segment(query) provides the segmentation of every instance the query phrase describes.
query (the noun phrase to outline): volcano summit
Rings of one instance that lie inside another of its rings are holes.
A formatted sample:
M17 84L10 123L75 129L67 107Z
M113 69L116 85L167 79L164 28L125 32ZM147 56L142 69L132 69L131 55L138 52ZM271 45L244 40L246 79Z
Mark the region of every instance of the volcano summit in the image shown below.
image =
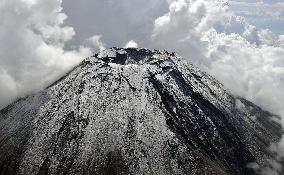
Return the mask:
M46 89L34 94L18 100L0 111L0 175L17 174L39 175L44 174L87 174L110 175L139 174L178 175L207 174L226 175L256 174L256 172L247 166L250 162L254 162L263 167L268 159L273 158L273 154L267 149L270 143L279 140L282 130L280 126L272 120L277 117L261 109L252 103L244 99L235 97L227 92L217 80L187 62L175 54L157 50L112 48L103 51L85 60L66 75Z

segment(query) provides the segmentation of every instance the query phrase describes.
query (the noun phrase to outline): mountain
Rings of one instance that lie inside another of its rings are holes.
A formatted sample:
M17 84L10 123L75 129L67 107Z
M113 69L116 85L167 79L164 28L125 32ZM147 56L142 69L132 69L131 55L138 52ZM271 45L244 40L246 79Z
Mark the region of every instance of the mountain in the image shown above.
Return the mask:
M247 100L235 97L228 93L219 82L175 54L160 50L111 48L86 59L65 76L44 90L18 100L0 111L0 175L21 174L27 175L62 174L122 175L127 174L187 175L200 174L232 175L255 174L254 170L248 167L249 163L254 162L262 166L266 165L266 160L273 158L273 153L267 149L271 142L279 141L282 131L280 125L273 121L278 117L263 110Z

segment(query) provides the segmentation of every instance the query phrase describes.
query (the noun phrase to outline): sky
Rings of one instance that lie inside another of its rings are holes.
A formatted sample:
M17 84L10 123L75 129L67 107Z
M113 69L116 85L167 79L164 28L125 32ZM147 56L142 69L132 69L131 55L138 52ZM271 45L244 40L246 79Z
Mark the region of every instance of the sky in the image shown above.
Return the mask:
M284 28L284 2L279 0L230 0L117 0L0 0L0 61L0 109L15 99L40 90L49 85L85 58L91 55L98 50L110 47L144 47L154 49L165 49L169 51L174 51L210 74L223 83L226 89L235 95L243 97L250 100L264 109L279 115L284 119ZM278 152L280 157L284 157L284 136L280 143L275 144L273 148ZM279 121L284 127L284 120Z
M282 0L235 0L230 2L230 9L233 11L238 15L245 17L248 22L258 27L259 28L265 29L269 29L275 33L278 34L284 34L284 1Z
M147 35L151 30L153 24L153 20L167 12L168 8L168 1L164 0L150 0L146 6L144 1L138 0L129 1L125 0L119 0L126 3L118 3L115 1L108 0L100 2L99 1L87 0L78 1L74 0L65 0L63 3L64 11L69 17L66 22L75 28L80 35L75 36L77 44L78 42L83 43L85 39L95 34L108 33L105 37L105 42L112 40L112 42L106 44L113 45L123 44L119 42L126 42L127 39L135 39L140 41L144 39L143 36ZM278 0L234 0L232 1L228 1L229 9L233 11L237 15L245 17L246 21L260 29L269 29L276 34L284 34L284 1ZM117 26L116 30L119 30L120 35L116 35L116 33L112 32L112 25ZM100 24L102 18L104 23L105 24ZM144 17L146 13L148 17ZM140 32L140 36L136 34ZM128 24L126 25L120 25L122 24Z

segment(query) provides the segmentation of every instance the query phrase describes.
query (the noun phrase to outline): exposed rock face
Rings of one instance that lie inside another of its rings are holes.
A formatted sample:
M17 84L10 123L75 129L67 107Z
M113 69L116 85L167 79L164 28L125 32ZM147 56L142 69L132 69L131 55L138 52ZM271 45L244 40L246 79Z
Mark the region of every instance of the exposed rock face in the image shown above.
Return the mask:
M247 163L256 162L260 165L264 165L266 159L272 156L267 149L270 142L278 140L281 134L281 127L271 120L273 116L244 99L237 99L227 93L219 82L174 54L163 51L153 51L145 49L124 49L112 48L85 60L67 75L43 91L19 100L0 111L0 175L17 174L94 174L103 175L146 174L171 175L214 174L218 175L227 174L255 174L252 169L247 168Z

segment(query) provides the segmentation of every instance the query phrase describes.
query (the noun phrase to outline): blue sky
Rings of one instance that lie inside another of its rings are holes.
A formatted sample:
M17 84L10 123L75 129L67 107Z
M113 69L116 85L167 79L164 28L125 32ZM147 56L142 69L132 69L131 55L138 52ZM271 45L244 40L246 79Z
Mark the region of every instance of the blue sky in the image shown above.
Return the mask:
M245 17L248 22L262 29L269 29L278 34L284 34L284 1L282 0L261 0L263 1L257 0L233 0L229 2L230 6L230 9L234 11L237 14L241 16Z

